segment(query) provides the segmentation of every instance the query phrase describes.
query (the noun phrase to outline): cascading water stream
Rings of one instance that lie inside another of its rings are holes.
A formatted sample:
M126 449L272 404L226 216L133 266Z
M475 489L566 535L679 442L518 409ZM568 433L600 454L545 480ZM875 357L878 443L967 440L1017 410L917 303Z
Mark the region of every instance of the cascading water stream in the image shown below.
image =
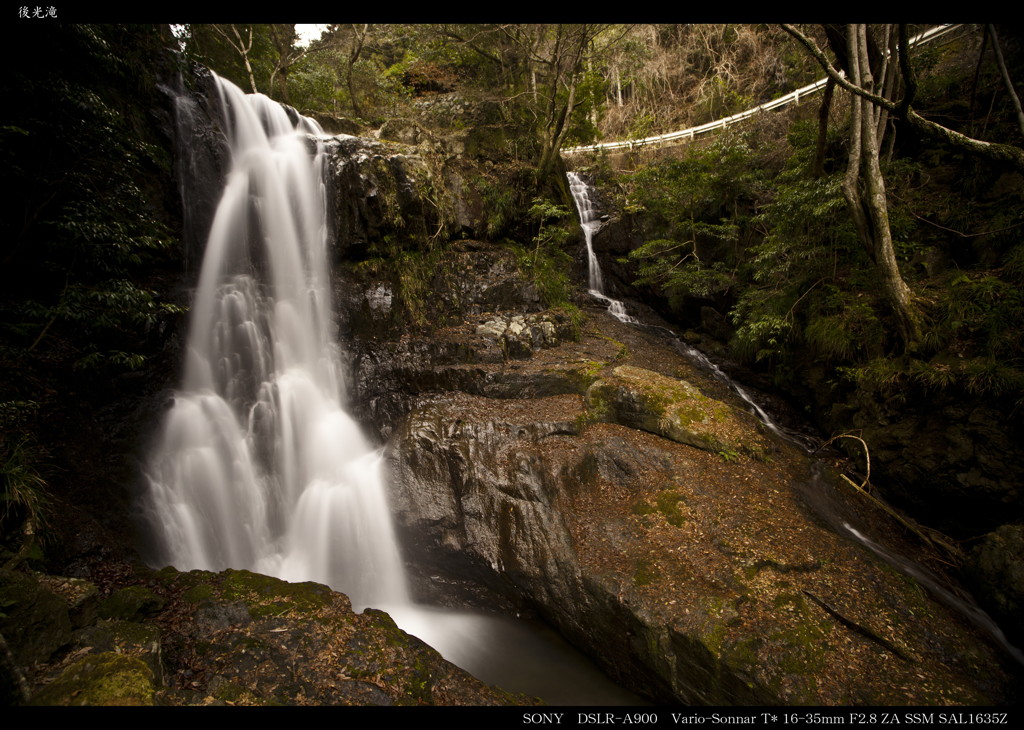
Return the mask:
M523 623L499 617L420 606L410 600L387 499L381 457L343 407L342 359L335 339L328 256L323 132L313 120L290 117L280 105L261 95L247 95L228 81L216 78L230 149L230 170L207 240L190 319L184 377L145 469L149 486L143 502L157 547L152 562L188 570L248 569L292 581L316 581L348 595L356 612L371 606L386 610L403 629L425 640L450 660L490 682L539 695L560 704L635 703L636 697L619 689L574 651Z
M621 322L649 327L663 331L669 335L683 354L695 361L736 392L752 409L769 430L786 440L796 442L793 436L784 432L742 386L731 379L715 364L701 352L681 341L675 333L667 328L647 324L627 314L624 304L620 301L608 297L604 292L603 278L600 266L593 247L593 237L601 225L600 219L595 212L590 193L591 189L577 173L571 171L567 173L571 192L577 208L586 244L588 259L588 285L590 294L608 305L608 312Z
M656 325L650 325L628 315L622 302L607 297L604 293L601 270L591 240L601 224L591 201L590 187L577 173L569 171L567 175L580 218L588 255L588 283L590 294L609 304L608 312L621 321L661 330L671 336L678 350L697 363L737 393L750 407L764 425L776 435L810 454L814 451L810 439L803 435L785 430L776 424L744 388L729 377L703 353L685 343L672 330ZM847 535L867 548L894 567L925 585L941 602L958 611L981 629L991 634L1017 662L1024 664L1024 652L1010 644L993 620L974 604L956 596L928 571L902 556L875 543L844 519L825 490L817 489L815 495L808 502L809 506L838 532ZM816 467L811 487L820 487L821 471Z
M990 634L1018 664L1024 665L1024 652L1008 642L1004 633L992 618L971 601L957 596L940 584L939 579L931 572L898 554L887 549L866 537L848 523L842 522L843 528L879 556L891 564L898 567L906 574L914 577L923 585L940 601L960 613L981 630Z
M595 212L590 196L590 188L576 172L567 172L570 188L579 214L587 248L588 260L588 288L591 295L607 304L609 313L624 323L639 324L639 320L627 314L624 304L620 301L613 299L605 294L602 272L593 247L593 236L600 227L601 223Z

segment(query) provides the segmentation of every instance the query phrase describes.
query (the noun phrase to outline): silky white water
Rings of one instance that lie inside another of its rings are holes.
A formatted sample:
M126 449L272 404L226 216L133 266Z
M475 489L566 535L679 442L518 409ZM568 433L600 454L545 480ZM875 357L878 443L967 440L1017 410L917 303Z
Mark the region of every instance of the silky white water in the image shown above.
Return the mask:
M315 122L298 116L294 123L281 106L261 95L245 95L231 83L217 79L231 154L230 171L209 234L192 307L184 376L146 470L150 487L147 505L163 561L183 569L247 568L293 581L320 581L348 594L355 608L407 602L403 569L392 529L381 472L381 459L343 407L340 355L335 342L327 260L327 232L322 146L315 136L323 133Z
M608 312L622 322L639 324L639 320L627 314L624 304L620 301L613 299L605 294L603 278L600 266L593 248L593 237L601 225L600 220L595 211L590 195L590 188L577 173L569 171L567 175L571 192L580 218L588 255L588 288L591 295L608 305Z
M248 569L294 582L316 581L348 595L356 612L371 606L388 611L402 628L424 640L449 659L486 681L562 703L634 704L638 699L614 685L575 651L522 622L494 616L420 606L410 601L387 500L381 457L344 409L341 359L335 336L329 271L323 133L314 121L299 116L293 121L280 105L261 95L247 95L228 81L217 79L231 155L230 171L209 233L191 312L184 376L145 467L148 489L143 502L157 547L153 562L188 570Z

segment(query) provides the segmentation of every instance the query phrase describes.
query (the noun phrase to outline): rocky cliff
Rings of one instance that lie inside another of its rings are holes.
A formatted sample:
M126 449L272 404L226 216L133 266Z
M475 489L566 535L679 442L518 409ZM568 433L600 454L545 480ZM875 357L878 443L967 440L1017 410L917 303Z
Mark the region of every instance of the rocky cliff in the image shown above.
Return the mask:
M657 700L698 704L969 704L1008 701L1016 690L999 645L914 580L894 569L838 525L848 522L873 541L888 541L897 533L894 525L803 451L765 430L729 389L680 354L670 338L621 323L596 308L572 325L540 307L504 249L477 242L444 253L428 278L430 320L448 324L432 329L394 327L391 311L403 305L397 295L381 305L386 280L372 276L347 278L355 400L388 439L394 506L408 561L423 577L422 594L446 602L489 600L539 614L600 662L616 680ZM438 575L450 588L448 597L437 598Z

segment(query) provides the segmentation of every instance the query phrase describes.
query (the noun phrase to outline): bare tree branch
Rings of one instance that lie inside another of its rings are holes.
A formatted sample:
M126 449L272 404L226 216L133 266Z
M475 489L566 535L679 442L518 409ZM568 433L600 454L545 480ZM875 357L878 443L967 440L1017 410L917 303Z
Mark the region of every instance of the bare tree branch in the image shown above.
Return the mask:
M989 24L985 27L992 41L993 47L1004 83L1014 105L1022 134L1024 134L1024 111L1011 79L1003 56L994 25Z
M856 95L866 99L877 105L890 111L897 111L897 105L881 96L874 94L847 80L842 71L834 67L814 41L790 24L781 24L781 27L805 47L818 62L829 77L839 86Z
M256 84L252 67L248 55L252 48L253 42L253 31L250 25L249 30L248 44L244 44L237 28L234 24L228 25L233 33L235 40L234 42L224 29L219 25L213 24L212 28L225 39L232 48L241 55L248 74L251 87L253 93L259 93Z
M972 153L993 160L1008 163L1024 172L1024 150L1012 145L993 143L975 139L926 119L914 110L911 105L912 97L909 92L901 102L895 103L852 83L837 69L830 62L815 42L792 25L782 24L782 28L804 46L818 62L829 77L833 79L838 85L859 97L863 98L880 107L894 113L904 121L928 136L939 139ZM900 64L903 69L909 68L909 49L904 42L905 32L899 44Z

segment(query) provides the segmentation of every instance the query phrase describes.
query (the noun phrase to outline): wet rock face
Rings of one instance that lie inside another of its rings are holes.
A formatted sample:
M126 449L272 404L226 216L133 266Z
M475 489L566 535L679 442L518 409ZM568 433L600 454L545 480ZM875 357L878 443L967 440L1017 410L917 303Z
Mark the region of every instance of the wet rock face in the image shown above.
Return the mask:
M332 198L334 202L333 219L339 244L336 255L358 258L365 257L371 242L384 240L385 236L399 240L417 240L425 238L438 228L438 219L426 205L421 189L428 184L429 171L421 158L368 139L341 135L326 143Z
M335 293L340 311L342 336L358 349L365 340L386 341L419 334L433 338L438 327L465 322L466 318L482 314L514 311L522 314L496 314L497 318L505 317L500 328L503 333L509 328L508 316L523 316L545 309L535 287L521 272L511 250L467 239L442 251L409 254L405 261L371 261L348 266L339 272Z
M433 242L472 238L489 229L488 214L479 187L471 182L494 172L471 158L452 159L449 153L431 151L431 145L414 146L393 141L381 141L341 134L324 142L330 188L328 192L337 242L333 251L338 262L395 255L399 251L410 253L432 248ZM397 135L406 139L416 139L416 127L412 126L409 135ZM481 279L465 279L466 283L481 283Z
M220 126L221 115L219 98L212 75L207 69L196 67L191 78L192 89L165 89L175 128L170 136L174 141L175 178L178 184L182 208L182 236L185 249L186 265L198 269L228 168L230 154L225 131Z
M397 524L408 560L433 581L472 582L520 610L536 610L628 687L662 701L708 704L928 704L1003 701L1013 690L988 639L977 635L913 582L882 563L869 550L833 532L813 515L803 494L824 489L806 457L767 436L717 384L706 379L666 344L598 313L583 325L580 338L547 343L520 359L484 357L459 365L456 358L473 353L474 343L498 343L516 321L514 312L481 315L439 330L432 346L423 334L418 359L405 361L404 381L430 385L405 396L387 448ZM861 514L858 529L880 540L881 514ZM847 519L856 520L864 505L844 504ZM460 368L474 375L459 379L444 374ZM363 396L372 398L373 380L367 380ZM557 375L562 391L546 391Z
M461 395L450 395L414 411L396 435L392 457L394 483L401 486L395 507L399 524L405 526L414 550L434 566L445 567L454 561L460 564L459 571L522 603L532 603L536 589L553 597L566 594L564 560L572 561L572 550L560 511L551 508L557 490L534 448L534 443L578 432L579 397L570 395L549 397L540 403L547 417L542 422L529 417L513 400L497 400Z
M983 538L971 553L969 564L972 578L983 606L1004 626L1010 640L1019 647L1024 639L1024 525L1004 525Z
M359 414L374 432L386 439L403 416L411 410L414 397L420 393L458 391L498 397L514 397L524 394L548 395L579 391L572 372L554 362L546 373L520 377L511 364L528 359L574 337L575 326L569 313L563 309L545 310L533 284L521 272L511 250L475 241L465 241L445 251L432 254L414 268L353 266L339 276L335 294L339 302L343 350L348 358L349 394Z

